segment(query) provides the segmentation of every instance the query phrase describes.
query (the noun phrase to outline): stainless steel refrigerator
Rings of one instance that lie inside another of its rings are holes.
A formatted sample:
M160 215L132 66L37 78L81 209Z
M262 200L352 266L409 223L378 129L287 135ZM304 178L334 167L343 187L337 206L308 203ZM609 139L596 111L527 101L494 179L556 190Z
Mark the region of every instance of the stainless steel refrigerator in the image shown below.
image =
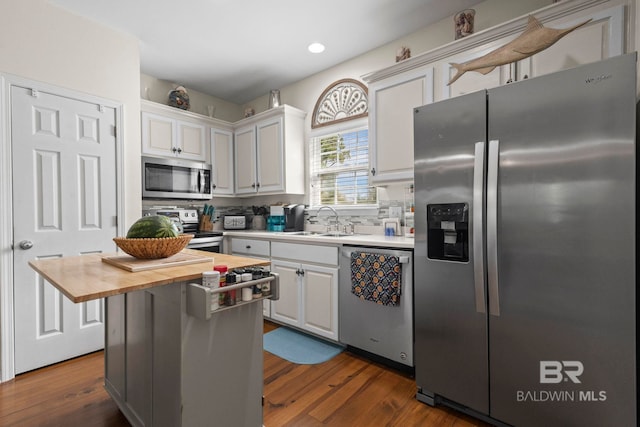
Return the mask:
M418 400L431 404L445 404L491 421L520 426L635 426L637 421L636 322L636 53L416 108L414 118L416 223L415 246L415 361Z

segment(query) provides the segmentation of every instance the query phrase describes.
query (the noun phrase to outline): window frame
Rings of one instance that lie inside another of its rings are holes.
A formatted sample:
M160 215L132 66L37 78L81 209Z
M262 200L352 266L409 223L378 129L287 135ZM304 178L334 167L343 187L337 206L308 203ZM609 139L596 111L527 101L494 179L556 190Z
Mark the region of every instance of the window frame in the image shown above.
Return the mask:
M314 158L313 154L314 139L341 133L355 132L366 128L369 133L369 127L368 118L364 117L321 127L314 129L310 132L307 146L308 152L308 164L309 168L308 179L309 201L308 212L315 214L321 205L316 202L313 198L313 193L312 184L314 180L314 170L313 166ZM379 209L379 194L376 194L376 203L364 205L328 205L345 215L364 215L377 213ZM377 187L371 183L370 164L371 158L369 154L369 159L367 169L370 187L375 187L377 192Z

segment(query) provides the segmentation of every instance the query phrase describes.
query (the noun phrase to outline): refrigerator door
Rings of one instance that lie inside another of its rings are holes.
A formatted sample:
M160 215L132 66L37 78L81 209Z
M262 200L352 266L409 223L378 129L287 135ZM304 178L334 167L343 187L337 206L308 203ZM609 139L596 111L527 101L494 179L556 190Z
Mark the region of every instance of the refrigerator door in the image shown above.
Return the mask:
M487 317L485 299L483 257L481 248L483 225L482 213L486 124L486 93L482 91L415 109L414 119L416 224L414 256L414 294L416 382L419 390L417 398L431 404L436 394L483 413L489 413L488 381Z
M498 151L494 163L489 155L488 174L497 173L497 188L492 189L491 178L487 192L496 191L497 198L488 198L487 211L496 210L495 220L487 214L487 230L497 229L496 236L487 236L487 241L495 240L496 247L486 247L490 271L492 258L496 257L497 275L489 280L489 315L491 417L518 426L560 425L567 426L604 425L636 425L635 204L635 128L636 60L633 54L494 89L489 91L489 138Z

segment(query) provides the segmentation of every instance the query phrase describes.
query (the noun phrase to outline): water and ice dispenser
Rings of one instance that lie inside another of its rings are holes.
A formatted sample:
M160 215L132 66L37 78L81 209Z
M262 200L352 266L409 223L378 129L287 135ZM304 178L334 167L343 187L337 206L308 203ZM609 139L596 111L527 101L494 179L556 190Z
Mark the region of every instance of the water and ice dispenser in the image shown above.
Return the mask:
M427 254L429 259L435 259L462 262L469 261L469 205L466 203L451 203L449 204L431 204L427 205L427 243L428 241Z

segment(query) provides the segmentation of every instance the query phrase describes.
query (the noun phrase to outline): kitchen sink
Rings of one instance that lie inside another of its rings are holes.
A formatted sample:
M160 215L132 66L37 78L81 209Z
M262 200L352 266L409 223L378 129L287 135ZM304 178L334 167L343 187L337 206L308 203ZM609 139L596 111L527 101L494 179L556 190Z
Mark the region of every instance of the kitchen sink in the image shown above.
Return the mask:
M330 237L343 237L362 236L366 235L368 234L358 233L353 233L333 232L327 232L329 233L325 233L319 234L319 236Z
M286 235L307 236L330 237L342 237L357 236L368 235L361 233L355 233L333 232L327 232L305 231L299 231L295 232L282 232L277 234Z
M323 234L319 232L309 231L299 231L295 232L284 232L281 234L290 235L295 235L308 236L323 235Z

